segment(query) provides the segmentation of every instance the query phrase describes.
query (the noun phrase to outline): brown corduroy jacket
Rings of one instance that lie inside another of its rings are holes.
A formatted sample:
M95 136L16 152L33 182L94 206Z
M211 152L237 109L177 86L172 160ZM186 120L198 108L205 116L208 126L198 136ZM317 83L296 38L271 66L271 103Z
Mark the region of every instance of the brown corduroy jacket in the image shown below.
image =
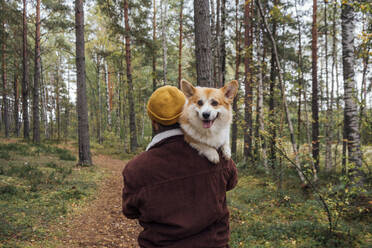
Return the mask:
M123 172L124 181L123 198L123 214L129 218L138 218L141 225L144 229L139 235L138 240L140 247L151 248L156 247L179 248L217 248L228 247L229 235L229 213L226 203L226 191L233 189L237 182L237 171L233 160L225 161L220 154L221 162L214 165L187 144L181 134L161 140L147 151L137 156L127 164Z

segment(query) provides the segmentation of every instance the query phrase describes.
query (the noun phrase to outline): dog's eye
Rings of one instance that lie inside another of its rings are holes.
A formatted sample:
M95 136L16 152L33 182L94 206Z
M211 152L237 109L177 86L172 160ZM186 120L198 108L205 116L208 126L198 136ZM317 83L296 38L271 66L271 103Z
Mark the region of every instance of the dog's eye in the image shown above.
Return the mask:
M200 106L204 105L203 104L203 101L201 100L200 100L196 103Z
M211 105L213 106L217 106L218 104L218 102L214 100L212 100Z

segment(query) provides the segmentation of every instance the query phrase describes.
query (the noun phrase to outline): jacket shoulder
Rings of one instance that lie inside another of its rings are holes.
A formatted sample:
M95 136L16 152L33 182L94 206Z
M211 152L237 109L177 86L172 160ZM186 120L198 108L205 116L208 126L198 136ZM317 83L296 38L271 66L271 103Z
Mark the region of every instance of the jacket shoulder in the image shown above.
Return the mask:
M126 164L124 168L122 173L124 180L125 186L133 190L137 190L143 186L143 182L144 182L142 178L144 174L144 171L147 166L150 162L151 161L149 152L151 151L147 151L140 154L136 156Z

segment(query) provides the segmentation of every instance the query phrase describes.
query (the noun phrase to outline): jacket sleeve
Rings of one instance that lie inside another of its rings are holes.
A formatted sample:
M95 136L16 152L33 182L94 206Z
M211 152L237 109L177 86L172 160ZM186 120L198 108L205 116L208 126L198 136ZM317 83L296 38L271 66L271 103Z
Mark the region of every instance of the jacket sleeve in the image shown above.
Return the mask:
M228 180L226 190L228 191L233 189L237 184L238 180L237 169L235 164L232 159L228 163L228 172L229 170L228 176Z
M137 194L138 194L131 186L130 178L126 175L125 170L123 172L124 186L122 196L122 211L125 216L130 219L134 219L139 218L140 214L138 207L138 198Z

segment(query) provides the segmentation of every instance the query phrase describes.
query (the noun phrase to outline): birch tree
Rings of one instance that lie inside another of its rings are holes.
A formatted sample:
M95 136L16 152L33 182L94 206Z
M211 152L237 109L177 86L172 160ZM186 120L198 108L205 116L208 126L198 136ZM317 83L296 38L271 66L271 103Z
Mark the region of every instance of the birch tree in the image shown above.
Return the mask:
M345 104L344 113L344 127L347 143L349 169L348 173L353 182L359 184L363 182L365 176L361 169L362 165L362 154L360 148L360 138L359 123L357 103L357 98L356 83L354 78L355 76L354 40L355 20L355 14L353 8L353 1L342 2L341 22L342 20L342 58L343 70L344 92L344 100Z

